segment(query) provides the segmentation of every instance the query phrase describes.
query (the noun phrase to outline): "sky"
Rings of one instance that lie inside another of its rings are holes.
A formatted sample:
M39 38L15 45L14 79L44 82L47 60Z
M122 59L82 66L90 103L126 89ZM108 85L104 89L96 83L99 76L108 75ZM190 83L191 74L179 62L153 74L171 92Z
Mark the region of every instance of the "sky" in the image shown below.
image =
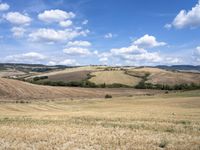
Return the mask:
M147 65L151 66L158 65L179 65L183 64L194 65L200 65L200 0L168 0L166 1L156 0L79 0L5 0L0 0L0 63L23 63L53 65L91 65L134 66Z

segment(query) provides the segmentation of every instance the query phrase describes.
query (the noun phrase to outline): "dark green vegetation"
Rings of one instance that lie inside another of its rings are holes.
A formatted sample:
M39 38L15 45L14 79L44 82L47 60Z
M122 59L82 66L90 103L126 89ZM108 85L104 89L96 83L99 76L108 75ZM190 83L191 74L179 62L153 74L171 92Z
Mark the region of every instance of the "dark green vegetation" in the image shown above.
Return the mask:
M105 97L107 99L112 98L112 95L106 94Z
M134 87L137 89L151 89L166 90L193 90L200 89L200 84L191 83L189 84L184 83L182 84L170 85L158 84L146 83L147 80L149 75L151 74L147 73L146 72L145 76L142 77L142 81L140 82L139 83L139 84Z

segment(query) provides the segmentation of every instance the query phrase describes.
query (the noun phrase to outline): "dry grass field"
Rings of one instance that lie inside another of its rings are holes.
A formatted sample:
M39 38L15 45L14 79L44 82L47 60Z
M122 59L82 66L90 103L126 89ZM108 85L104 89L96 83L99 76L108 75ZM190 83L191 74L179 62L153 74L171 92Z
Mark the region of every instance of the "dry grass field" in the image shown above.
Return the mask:
M141 80L141 79L136 77L130 76L125 74L124 71L98 71L100 72L95 72L90 74L95 76L93 77L88 81L94 82L96 84L104 84L104 83L108 84L112 84L117 83L130 86L134 86L138 84Z
M88 78L88 74L89 74L92 72L88 70L89 71L77 71L66 73L61 73L53 75L48 76L48 79L42 80L45 81L60 81L65 82L76 81L80 81L84 80Z
M0 149L24 150L31 149L38 149L42 150L46 149L50 150L57 149L69 150L86 149L104 150L129 149L139 149L143 150L150 149L187 150L200 150L200 96L199 91L164 95L148 96L121 97L110 99L93 99L83 100L81 99L45 102L34 102L26 104L17 103L0 103Z
M8 69L6 70L1 70L0 73L0 77L14 76L18 76L25 75L27 74L25 73L24 72L12 69Z
M0 78L0 101L3 100L7 101L7 99L14 100L24 100L28 101L35 100L45 100L54 99L59 100L57 99L74 98L101 98L105 96L107 94L109 94L115 97L123 96L140 95L150 95L159 93L163 93L166 91L152 90L142 90L130 88L83 88L75 87L77 88L69 87L58 87L46 86L36 85L25 82L19 81L17 80Z
M55 71L51 71L46 73L39 73L36 75L26 78L27 79L28 79L38 76L49 76L47 77L55 76L53 77L61 75L63 76L65 74L71 73L79 71L97 71L105 69L103 67L87 66L82 66L84 67L69 68L62 70Z
M174 72L156 68L145 67L143 68L133 69L129 70L129 73L133 75L140 76L144 76L145 73L150 73L150 76L148 78L147 83L158 84L170 85L181 84L188 84L193 83L200 84L200 74L198 73L177 72L177 71Z

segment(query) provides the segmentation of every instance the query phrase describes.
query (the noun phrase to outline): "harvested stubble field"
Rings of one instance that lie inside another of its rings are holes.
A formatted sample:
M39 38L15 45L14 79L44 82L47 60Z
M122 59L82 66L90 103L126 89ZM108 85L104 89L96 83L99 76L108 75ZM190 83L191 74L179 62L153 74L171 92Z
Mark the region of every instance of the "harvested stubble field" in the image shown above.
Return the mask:
M152 95L160 93L164 93L166 91L152 90L142 90L130 88L108 88L110 89L104 88L85 88L75 87L77 88L69 87L60 87L44 86L36 85L16 80L0 78L0 101L5 101L12 100L10 101L17 100L24 100L28 101L39 100L46 100L53 99L57 100L69 98L103 98L106 94L110 94L114 97L124 96L139 95Z
M104 84L104 83L108 84L112 84L116 83L130 86L134 86L138 84L141 80L141 78L133 77L135 76L130 76L124 73L124 71L98 71L100 72L95 72L90 74L94 76L95 77L93 77L88 81L90 81L96 84Z
M89 77L87 76L92 72L88 70L89 71L77 71L66 73L62 73L48 76L48 79L41 80L44 81L54 81L52 82L57 81L67 82L76 81L80 81L85 80Z
M146 82L148 83L157 84L171 85L182 84L187 84L194 83L199 84L200 82L200 74L198 73L192 73L172 71L168 71L163 69L156 68L144 67L145 68L130 69L128 73L133 75L140 76L144 76L145 73L150 73Z
M81 99L45 102L34 102L26 104L17 103L0 103L0 149L42 149L67 149L71 150L80 149L140 149L175 149L186 150L191 149L196 150L200 149L200 91L194 91L183 93L162 95L150 96L121 97L110 99L93 99L83 100Z

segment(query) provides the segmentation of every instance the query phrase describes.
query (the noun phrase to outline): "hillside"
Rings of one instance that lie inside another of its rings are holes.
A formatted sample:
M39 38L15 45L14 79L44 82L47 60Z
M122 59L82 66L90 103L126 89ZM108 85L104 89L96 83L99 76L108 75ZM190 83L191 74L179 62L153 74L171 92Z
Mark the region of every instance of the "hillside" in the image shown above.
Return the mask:
M13 100L18 99L24 99L28 100L39 99L46 99L44 100L51 99L57 99L62 98L60 99L77 98L92 98L103 97L107 94L111 94L113 96L123 96L138 95L153 94L160 93L160 91L150 90L142 90L130 89L123 88L119 89L108 88L110 89L90 88L82 88L62 87L56 87L46 86L36 85L16 80L0 78L0 100L4 100L9 99Z
M129 86L133 87L139 84L144 81L145 76L145 83L149 83L153 85L157 84L160 85L165 85L172 86L184 84L188 84L194 83L199 86L200 82L200 73L196 72L188 72L175 70L171 70L163 69L155 67L117 67L95 66L84 66L82 67L77 67L58 69L54 69L50 71L40 72L26 72L26 73L16 69L11 69L7 68L7 70L0 70L0 77L6 76L9 78L16 78L37 84L50 85L74 86L84 87L101 87L105 84L108 87L114 87L111 85L115 84L114 88L115 87L120 87ZM117 86L117 84L121 85L123 86ZM90 84L89 86L86 82Z
M172 70L177 70L186 71L190 71L199 72L200 70L200 66L186 65L178 65L166 66L162 65L164 66L157 66L158 68Z
M100 72L95 72L90 75L95 76L88 80L96 84L114 84L116 83L130 86L134 86L138 84L141 80L141 78L139 78L131 76L125 74L124 71L98 71Z
M144 68L131 69L128 73L137 76L144 76L147 72L149 75L147 79L146 83L159 84L170 85L170 86L178 84L192 84L190 83L200 84L200 74L198 73L192 73L176 71L172 71L156 68L146 67L142 67Z

